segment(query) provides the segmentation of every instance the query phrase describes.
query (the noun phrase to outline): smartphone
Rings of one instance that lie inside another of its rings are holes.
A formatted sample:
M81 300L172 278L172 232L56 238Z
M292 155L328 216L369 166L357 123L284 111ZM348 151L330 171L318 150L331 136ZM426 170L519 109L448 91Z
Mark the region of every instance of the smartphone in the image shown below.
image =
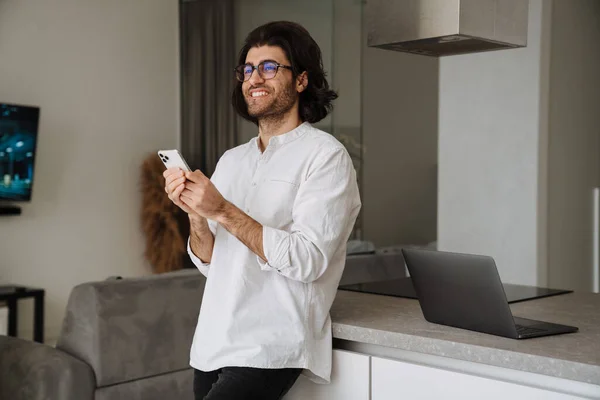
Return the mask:
M171 150L159 150L158 155L166 168L170 168L177 167L185 171L191 172L191 170L187 163L182 156L178 150L175 149Z

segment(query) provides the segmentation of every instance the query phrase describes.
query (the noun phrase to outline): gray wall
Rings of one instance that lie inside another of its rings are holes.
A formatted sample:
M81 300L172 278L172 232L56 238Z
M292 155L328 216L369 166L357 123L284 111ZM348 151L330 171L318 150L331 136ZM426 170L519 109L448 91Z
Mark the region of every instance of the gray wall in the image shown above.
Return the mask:
M179 125L178 0L160 0L134 1L108 0L97 2L66 0L41 1L1 0L0 8L0 101L40 105L42 110L32 203L23 205L23 216L3 217L0 222L0 281L46 288L47 334L50 341L57 335L71 288L81 282L103 279L112 275L132 276L150 273L143 257L143 238L140 228L139 170L143 157L159 148L177 147ZM20 335L28 337L31 333L31 301L23 301L20 320Z
M363 37L362 92L362 121L364 153L363 209L364 239L374 242L378 246L406 244L425 244L436 241L437 203L438 89L439 59L366 47L366 28Z
M356 0L333 0L333 8L332 71L329 78L330 85L340 96L334 101L334 109L331 115L331 133L343 143L349 152L356 170L361 195L363 191L362 183L363 179L362 160L362 99L362 87L361 83L362 69L361 57L362 53L362 4ZM350 239L360 239L363 232L363 212L360 212Z
M544 121L546 82L543 78L547 73L546 55L544 44L548 39L544 26L549 22L548 3L538 0L530 0L528 43L526 48L447 57L440 60L438 236L439 249L484 254L495 257L503 281L524 284L546 284L546 267L537 252L545 253L545 239L539 237L538 225L544 226L546 216L539 206L540 198L545 196L544 188L539 186L539 176L544 166L546 155L539 144L547 139L547 127Z
M592 188L600 186L600 0L554 0L553 5L551 35L551 48L549 133L548 194L548 283L552 286L591 291L592 266L592 245L591 241L592 219Z

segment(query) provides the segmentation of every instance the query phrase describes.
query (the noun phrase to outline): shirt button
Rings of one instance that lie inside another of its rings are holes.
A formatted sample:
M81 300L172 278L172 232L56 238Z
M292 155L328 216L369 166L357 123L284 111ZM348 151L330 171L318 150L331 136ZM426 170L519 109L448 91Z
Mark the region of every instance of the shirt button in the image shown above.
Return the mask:
M252 186L256 186L256 182L254 182L253 181Z
M246 210L246 213L249 213L250 211L248 207Z

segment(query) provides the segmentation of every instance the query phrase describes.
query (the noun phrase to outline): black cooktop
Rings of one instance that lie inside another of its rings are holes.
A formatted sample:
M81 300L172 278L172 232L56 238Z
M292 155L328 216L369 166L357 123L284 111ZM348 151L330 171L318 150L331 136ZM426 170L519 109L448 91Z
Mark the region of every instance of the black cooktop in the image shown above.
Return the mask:
M417 299L416 293L410 277L402 278L382 281L345 285L339 286L339 290L345 290L398 297ZM545 288L530 286L511 284L503 284L507 299L509 303L514 303L522 301L562 294L571 293L573 290L566 290Z

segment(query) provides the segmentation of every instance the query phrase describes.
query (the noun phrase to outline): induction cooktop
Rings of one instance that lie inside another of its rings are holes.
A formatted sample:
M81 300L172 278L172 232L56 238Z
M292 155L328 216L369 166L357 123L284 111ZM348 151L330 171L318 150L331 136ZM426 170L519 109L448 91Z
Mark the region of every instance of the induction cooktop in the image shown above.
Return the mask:
M344 290L406 298L418 299L410 277L402 278L389 280L355 284L351 284L339 286L339 290ZM513 303L567 293L571 293L573 290L567 290L546 288L513 284L503 284L508 303Z

